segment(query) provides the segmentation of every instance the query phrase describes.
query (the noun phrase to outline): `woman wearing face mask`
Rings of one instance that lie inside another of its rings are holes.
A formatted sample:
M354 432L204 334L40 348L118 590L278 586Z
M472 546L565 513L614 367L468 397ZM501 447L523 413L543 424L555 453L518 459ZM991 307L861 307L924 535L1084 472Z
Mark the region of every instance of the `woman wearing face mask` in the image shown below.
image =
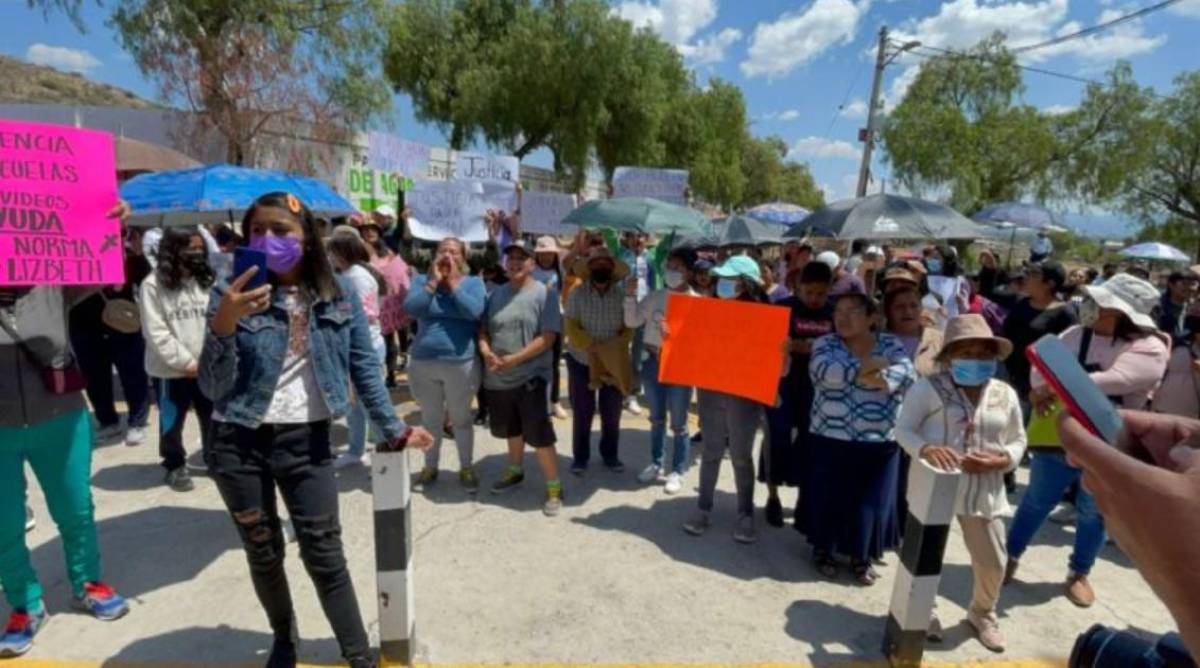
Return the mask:
M960 483L954 508L970 558L974 580L974 592L966 620L986 649L1002 652L1005 644L996 613L1007 556L1005 549L1003 516L1011 512L1002 475L1016 468L1025 449L1026 441L1018 397L1011 386L995 378L999 362L1013 352L1010 341L993 336L983 316L968 314L950 320L944 346L936 358L941 370L916 382L905 396L895 429L897 442L911 455L942 471L961 471L966 479ZM940 639L941 625L935 616L930 625L931 638Z
M331 421L347 413L351 382L392 449L430 447L433 438L422 428L407 428L397 417L384 385L365 310L348 280L335 278L319 238L312 213L293 195L279 192L262 195L243 216L242 232L250 247L265 253L269 283L253 289L246 286L258 271L254 267L213 290L199 374L200 389L214 402L213 428L206 463L242 538L256 592L274 632L274 643L266 665L270 668L292 668L297 662L297 626L283 564L284 542L275 500L277 487L296 527L300 552L344 656L353 668L375 666L343 552L330 433Z
M550 288L560 292L564 278L561 261L562 251L554 237L546 235L538 238L535 247L535 267L531 276ZM566 419L568 415L560 403L561 395L560 365L563 349L562 337L558 337L554 342L552 367L553 379L549 388L550 396L551 414L557 419Z
M636 300L637 284L633 281L627 281L624 308L624 324L629 328L645 327L644 343L647 356L641 370L650 416L651 463L638 477L639 483L648 484L664 481L666 494L675 494L681 491L689 457L690 443L687 432L687 416L691 401L692 387L660 383L658 379L660 354L662 345L662 326L670 294L697 296L689 286L690 270L695 261L695 252L689 248L679 248L671 251L667 258L664 276L667 288L652 291L641 301ZM672 458L669 468L665 462L668 416L672 440Z
M899 524L896 512L899 454L894 435L894 422L905 391L915 379L914 367L902 343L893 335L875 332L878 310L875 302L865 295L850 292L838 298L834 307L835 333L821 338L815 342L809 368L815 389L810 435L809 468L801 501L803 527L814 550L814 562L820 573L831 578L838 572L834 553L847 554L857 583L871 587L879 577L870 563L898 543Z
M711 525L710 515L714 505L714 495L725 450L729 449L737 494L737 519L733 535L737 542L747 544L757 541L753 498L755 482L753 447L757 429L763 416L764 406L752 400L712 390L697 389L698 413L705 443L701 463L698 508L684 526L685 532L696 536L703 535ZM729 258L712 272L717 278L716 293L718 298L768 304L763 288L759 263L748 256L738 255Z
M386 284L381 276L369 265L369 255L363 242L356 233L335 233L327 244L327 252L335 272L349 281L361 303L370 329L371 343L382 368L386 359L386 347L382 334L380 318L380 301L386 294ZM363 464L368 434L366 409L361 398L356 396L347 418L349 434L348 440L349 450L335 458L334 466L338 469Z
M439 428L449 413L459 457L459 482L468 494L476 494L480 485L473 463L473 433L471 399L479 389L482 374L476 344L480 322L486 303L486 293L481 279L467 275L466 245L460 239L451 237L441 241L427 275L416 277L404 309L418 319L417 334L411 351L410 384L426 424ZM441 429L435 429L434 446L425 454L425 465L417 477L414 489L423 489L435 483L439 474L440 451L442 440Z
M1059 337L1071 352L1076 354L1092 380L1120 409L1143 409L1163 376L1169 355L1169 338L1157 330L1151 314L1160 298L1158 292L1150 283L1126 274L1118 274L1101 286L1085 286L1086 297L1080 307L1079 325L1065 330ZM1033 438L1034 426L1030 425L1030 448L1033 453L1028 487L1010 527L1007 546L1010 555L1005 581L1013 581L1020 560L1036 532L1069 487L1080 479L1080 471L1068 462L1058 442L1049 444ZM1065 588L1066 597L1078 607L1090 607L1096 598L1087 577L1106 539L1103 520L1092 496L1083 486L1076 493L1076 530ZM1047 416L1056 410L1057 402L1042 378L1035 370L1031 377L1031 399L1038 416Z
M203 347L209 292L216 278L209 264L204 239L195 228L173 227L166 229L158 246L156 270L143 281L140 295L143 334L147 342L145 360L146 373L156 380L159 405L159 448L167 486L178 492L191 491L195 486L187 471L183 434L184 423L189 409L194 409L200 427L202 446L206 448L208 443L212 404L200 391L197 381L200 354Z

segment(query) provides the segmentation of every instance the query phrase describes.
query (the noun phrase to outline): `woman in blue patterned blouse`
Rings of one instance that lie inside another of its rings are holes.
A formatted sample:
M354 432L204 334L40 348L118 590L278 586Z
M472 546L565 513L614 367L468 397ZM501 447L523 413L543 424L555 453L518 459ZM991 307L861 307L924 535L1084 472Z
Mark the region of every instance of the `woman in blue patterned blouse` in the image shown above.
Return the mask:
M914 366L899 338L877 331L878 305L867 296L850 292L837 299L834 312L835 333L820 338L814 343L809 370L815 390L810 429L810 463L802 506L803 529L814 549L815 567L828 578L836 575L835 552L849 556L856 581L869 587L879 578L870 563L899 542L899 520L896 514L899 454L893 431L902 397L915 378Z

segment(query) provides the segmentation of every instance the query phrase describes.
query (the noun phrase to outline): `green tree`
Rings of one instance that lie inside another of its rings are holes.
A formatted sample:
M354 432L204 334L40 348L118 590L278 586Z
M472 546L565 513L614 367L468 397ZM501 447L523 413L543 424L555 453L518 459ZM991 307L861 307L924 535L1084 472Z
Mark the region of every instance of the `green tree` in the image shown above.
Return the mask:
M819 209L825 205L824 193L817 185L809 167L805 164L793 162L785 162L778 193L771 199L800 205L811 210Z
M773 201L781 201L796 204L812 209L824 206L824 195L817 186L807 165L794 162L784 162L789 148L784 140L774 135L766 138L748 137L743 147L742 163L746 184L739 208L747 208Z
M1140 218L1154 232L1177 230L1184 223L1200 227L1200 71L1187 72L1176 78L1174 88L1168 96L1156 97L1150 89L1137 86L1127 65L1120 65L1110 74L1107 86L1090 86L1078 113L1093 116L1106 114L1112 118L1108 129L1075 156L1062 172L1063 187L1078 192L1082 198L1095 203L1111 203Z

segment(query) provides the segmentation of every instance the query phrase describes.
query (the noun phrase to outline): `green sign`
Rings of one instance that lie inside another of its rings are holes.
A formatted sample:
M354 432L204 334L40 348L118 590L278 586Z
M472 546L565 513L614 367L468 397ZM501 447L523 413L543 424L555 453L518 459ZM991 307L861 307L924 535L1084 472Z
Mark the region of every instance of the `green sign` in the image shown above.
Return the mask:
M349 168L347 182L350 202L361 211L369 212L382 205L396 206L401 192L412 188L412 180L397 174L383 172L363 167Z

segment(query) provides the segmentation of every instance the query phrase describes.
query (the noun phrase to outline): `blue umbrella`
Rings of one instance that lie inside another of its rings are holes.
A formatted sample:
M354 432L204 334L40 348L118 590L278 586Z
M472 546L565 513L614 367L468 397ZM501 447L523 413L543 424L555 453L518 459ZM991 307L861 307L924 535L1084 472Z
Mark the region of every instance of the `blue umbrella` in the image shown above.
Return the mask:
M783 225L792 225L801 221L811 213L809 210L797 205L783 202L771 202L754 207L746 211L745 215L761 221Z
M126 182L120 189L121 198L129 203L133 213L128 223L135 226L153 226L190 225L232 221L241 216L260 195L280 191L293 194L318 216L328 218L350 215L356 211L355 207L323 182L306 176L292 175L279 171L246 168L223 164L140 175Z
M1035 229L1063 228L1062 224L1054 213L1042 206L1020 202L1006 202L985 207L972 216L974 221L1007 227L1012 226Z

